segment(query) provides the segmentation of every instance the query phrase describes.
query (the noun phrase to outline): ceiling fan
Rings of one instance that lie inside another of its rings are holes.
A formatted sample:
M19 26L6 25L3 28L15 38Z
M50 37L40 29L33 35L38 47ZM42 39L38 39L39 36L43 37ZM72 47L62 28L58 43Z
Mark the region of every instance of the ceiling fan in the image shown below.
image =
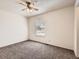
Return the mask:
M24 0L19 0L19 4L23 5L24 7L25 5L25 9L21 9L24 11L25 10L34 11L32 10L38 11L39 9L35 7L35 3L34 5L35 2L31 0L32 1L26 1L28 0L22 1Z

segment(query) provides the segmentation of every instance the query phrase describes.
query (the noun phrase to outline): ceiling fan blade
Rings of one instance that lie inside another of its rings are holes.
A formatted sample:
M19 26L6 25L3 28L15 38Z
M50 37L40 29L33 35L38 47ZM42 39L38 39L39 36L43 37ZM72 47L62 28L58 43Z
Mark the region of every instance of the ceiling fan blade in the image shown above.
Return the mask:
M24 6L28 6L22 3L18 3Z
M40 9L34 8L34 10L38 11Z
M26 3L25 2L21 0L16 0L20 3L18 4L26 5Z
M26 10L27 9L22 9L22 11Z

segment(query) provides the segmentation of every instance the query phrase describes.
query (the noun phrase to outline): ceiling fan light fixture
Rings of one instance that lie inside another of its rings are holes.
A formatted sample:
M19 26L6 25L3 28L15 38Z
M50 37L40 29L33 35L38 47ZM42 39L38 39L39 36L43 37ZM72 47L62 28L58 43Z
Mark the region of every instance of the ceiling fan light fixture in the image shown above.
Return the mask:
M33 12L33 10L32 9L28 9L27 7L27 12Z
M20 2L23 1L21 2L23 3L18 3L26 7L23 11L26 10L28 12L38 11L38 8L35 7L35 2L31 0L32 1L25 1L20 0Z

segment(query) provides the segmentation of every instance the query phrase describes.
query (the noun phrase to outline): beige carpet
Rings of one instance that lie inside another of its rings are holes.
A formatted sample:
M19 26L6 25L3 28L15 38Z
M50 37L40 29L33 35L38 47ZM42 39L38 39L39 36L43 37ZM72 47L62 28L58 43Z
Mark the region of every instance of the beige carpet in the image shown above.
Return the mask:
M0 59L77 59L75 56L73 51L61 48L53 46L47 45L40 43L32 41L24 41L26 42L22 42L17 44L12 45L2 48L0 48Z

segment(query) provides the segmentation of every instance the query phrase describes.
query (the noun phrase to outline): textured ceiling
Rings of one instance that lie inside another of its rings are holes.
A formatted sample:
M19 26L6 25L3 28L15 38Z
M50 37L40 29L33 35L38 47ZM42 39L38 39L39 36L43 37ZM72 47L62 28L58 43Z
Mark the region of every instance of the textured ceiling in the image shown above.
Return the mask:
M37 1L37 6L39 9L39 11L35 11L30 13L26 11L22 11L22 9L25 7L23 6L19 4L18 4L17 0L0 0L0 9L5 10L11 12L12 12L25 16L31 16L39 14L47 11L56 9L61 8L72 5L75 3L75 0L34 0Z

